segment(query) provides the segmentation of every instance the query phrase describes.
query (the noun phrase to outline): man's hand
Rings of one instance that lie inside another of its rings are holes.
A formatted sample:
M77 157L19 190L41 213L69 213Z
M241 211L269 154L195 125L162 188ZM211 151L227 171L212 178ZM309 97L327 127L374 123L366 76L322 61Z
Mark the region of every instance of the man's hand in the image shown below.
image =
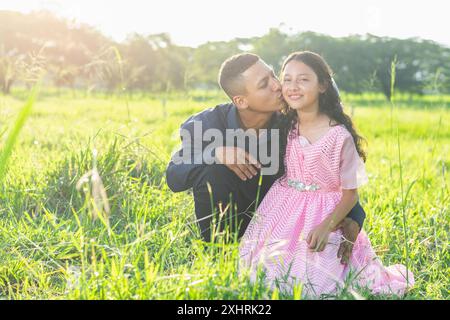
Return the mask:
M237 175L241 180L245 180L253 178L258 172L257 170L261 168L261 166L254 157L241 148L233 147L229 147L224 146L215 148L215 157L218 162L226 166Z
M357 222L350 218L346 217L336 228L336 230L340 228L342 230L342 234L344 238L342 241L338 250L337 257L341 259L341 264L347 264L351 255L354 244L357 238L360 231L360 228Z

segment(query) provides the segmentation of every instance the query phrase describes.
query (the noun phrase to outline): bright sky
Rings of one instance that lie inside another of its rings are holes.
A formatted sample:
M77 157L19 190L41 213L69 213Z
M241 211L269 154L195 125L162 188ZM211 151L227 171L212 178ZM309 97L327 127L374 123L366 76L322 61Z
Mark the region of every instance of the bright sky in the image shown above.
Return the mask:
M270 0L133 0L0 0L0 10L10 10L24 12L41 9L47 9L59 15L95 26L105 34L120 42L131 32L147 34L166 32L170 34L174 43L181 45L195 46L210 41L229 40L236 37L262 36L272 27L278 27L287 32L312 31L338 36L371 33L376 35L402 38L417 37L433 40L450 46L450 27L449 22L450 2L445 0L342 0L338 1L326 0Z

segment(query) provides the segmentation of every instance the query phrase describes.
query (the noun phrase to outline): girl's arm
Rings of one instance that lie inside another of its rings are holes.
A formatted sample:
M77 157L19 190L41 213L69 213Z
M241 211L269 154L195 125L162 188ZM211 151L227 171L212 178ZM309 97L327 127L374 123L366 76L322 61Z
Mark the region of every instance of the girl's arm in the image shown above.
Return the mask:
M341 200L331 215L325 219L323 223L329 224L331 230L335 230L336 228L344 219L355 205L358 200L358 194L357 189L342 189L343 194Z
M309 248L315 251L323 251L328 241L329 234L341 223L350 211L355 205L358 200L358 196L357 189L342 189L343 194L341 200L331 215L330 215L320 224L310 232L306 240L309 245Z
M307 240L310 248L321 252L325 247L328 241L328 237L330 232L334 231L336 227L340 224L355 205L358 199L357 188L367 182L367 176L365 172L364 164L360 158L352 137L349 133L343 141L340 153L340 166L339 170L340 178L340 183L342 192L342 196L341 200L332 213L320 224L309 233Z

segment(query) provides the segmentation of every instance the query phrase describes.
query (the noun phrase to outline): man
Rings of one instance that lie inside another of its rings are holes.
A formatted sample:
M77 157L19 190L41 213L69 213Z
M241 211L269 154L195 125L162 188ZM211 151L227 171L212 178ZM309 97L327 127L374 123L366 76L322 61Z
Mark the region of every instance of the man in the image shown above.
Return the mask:
M252 131L257 140L258 149L273 150L273 146L278 145L276 130L277 121L281 116L279 111L284 102L281 91L281 84L270 67L255 54L243 53L229 58L222 64L219 74L219 83L221 87L230 98L232 103L218 105L192 116L181 125L182 135L182 148L174 154L167 168L166 177L168 185L172 191L179 192L192 188L193 192L197 219L204 241L211 241L211 230L223 231L225 227L230 231L237 233L238 238L242 237L258 204L278 177L280 173L263 174L263 170L272 163L264 163L265 167L261 164L262 156L248 151L247 144L243 147L221 142L212 151L208 143L198 138L213 129L225 135L231 130ZM358 202L340 226L347 241L342 242L338 252L342 263L346 263L351 253L353 245L365 219L365 212ZM279 155L271 154L271 162L280 161ZM209 148L210 153L205 151Z

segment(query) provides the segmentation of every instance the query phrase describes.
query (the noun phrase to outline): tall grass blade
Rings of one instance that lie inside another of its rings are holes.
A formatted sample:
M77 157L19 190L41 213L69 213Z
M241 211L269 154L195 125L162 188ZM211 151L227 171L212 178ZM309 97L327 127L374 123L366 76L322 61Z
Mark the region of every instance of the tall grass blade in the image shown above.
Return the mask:
M0 151L0 181L2 181L6 173L7 169L8 161L12 153L14 146L17 141L19 134L31 112L33 104L35 103L36 97L39 90L39 84L36 84L33 88L31 93L27 101L20 111L18 116L11 130L6 139L5 145Z

